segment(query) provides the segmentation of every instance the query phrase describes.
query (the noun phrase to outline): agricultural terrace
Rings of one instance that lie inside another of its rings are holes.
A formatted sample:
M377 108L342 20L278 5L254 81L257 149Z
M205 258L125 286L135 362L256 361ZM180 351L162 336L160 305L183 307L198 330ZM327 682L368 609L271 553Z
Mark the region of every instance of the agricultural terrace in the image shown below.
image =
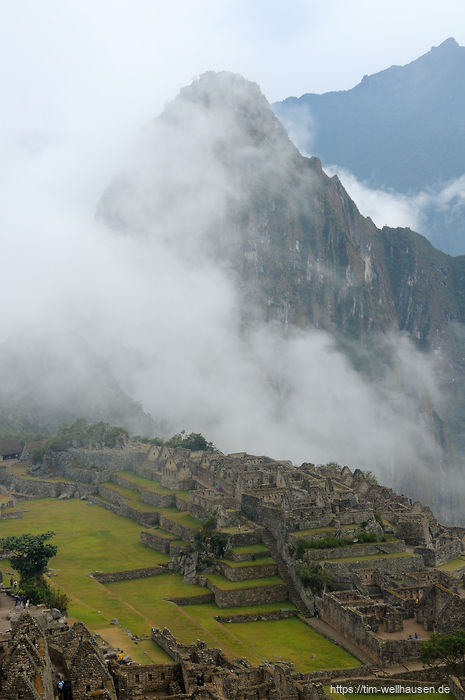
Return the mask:
M293 662L298 670L306 672L323 668L355 667L360 663L343 650L317 634L296 618L273 621L238 623L222 623L214 619L217 615L228 616L294 608L289 601L221 610L213 603L197 604L195 597L209 592L205 588L184 584L178 574L168 574L102 585L88 574L93 571L108 572L158 566L168 562L169 557L139 543L141 526L100 506L79 500L44 499L22 502L19 506L24 512L24 519L6 520L0 523L1 536L6 536L23 532L39 533L49 530L55 531L58 554L50 563L52 583L61 587L70 597L69 616L81 620L94 632L99 634L111 644L122 649L140 663L168 663L170 658L149 638L151 626L167 627L184 643L202 639L212 646L221 647L228 656L245 656L253 663L284 657ZM244 584L233 584L220 576L213 576L216 586L237 588ZM148 638L136 644L131 641L121 626L138 636ZM169 598L193 598L193 605L178 605ZM247 580L247 586L270 583L270 578ZM192 516L173 510L172 517L186 520ZM2 571L9 571L7 562L3 562ZM272 577L273 582L280 582L279 577ZM120 624L111 624L116 617ZM132 492L131 500L139 495Z

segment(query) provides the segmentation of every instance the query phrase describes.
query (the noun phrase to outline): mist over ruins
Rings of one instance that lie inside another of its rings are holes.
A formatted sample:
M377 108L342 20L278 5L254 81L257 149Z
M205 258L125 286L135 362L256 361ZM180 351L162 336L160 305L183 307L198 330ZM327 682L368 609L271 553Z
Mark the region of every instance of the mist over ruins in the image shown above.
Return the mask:
M128 3L25 2L1 10L5 98L0 121L2 247L0 357L0 700L270 699L294 700L415 694L465 699L465 301L463 79L465 67L464 35L449 36L465 24L465 9L456 0L398 7L396 2L337 4L216 2Z

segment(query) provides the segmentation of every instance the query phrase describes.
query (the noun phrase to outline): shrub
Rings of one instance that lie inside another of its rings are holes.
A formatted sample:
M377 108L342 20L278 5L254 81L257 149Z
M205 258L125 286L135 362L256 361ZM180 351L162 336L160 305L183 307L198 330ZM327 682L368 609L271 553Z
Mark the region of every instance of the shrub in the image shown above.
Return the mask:
M297 573L304 586L310 588L315 595L321 595L328 585L329 587L334 579L333 574L318 564L311 565L301 564L297 569Z

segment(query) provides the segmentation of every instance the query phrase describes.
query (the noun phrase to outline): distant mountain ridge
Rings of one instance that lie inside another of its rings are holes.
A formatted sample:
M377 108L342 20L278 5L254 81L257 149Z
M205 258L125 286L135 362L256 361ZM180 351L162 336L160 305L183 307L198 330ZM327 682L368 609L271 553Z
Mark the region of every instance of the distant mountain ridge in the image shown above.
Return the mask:
M130 156L126 170L108 187L99 204L98 215L117 228L154 237L168 229L176 246L177 211L192 213L181 243L192 238L203 253L233 268L249 298L253 299L267 319L278 319L284 324L309 325L361 339L370 331L406 330L415 341L424 346L436 342L451 321L465 322L465 256L453 258L434 248L424 237L407 229L377 229L371 220L362 216L337 178L325 175L317 158L304 158L294 147L257 86L236 75L208 73L183 90L159 118L153 121L141 136L138 153ZM207 212L202 211L203 201L208 199Z
M350 90L320 94L307 93L298 98L290 97L273 105L274 112L294 137L300 149L317 156L326 164L336 165L350 171L369 186L411 195L437 191L465 174L465 130L462 123L465 110L465 48L450 38L406 66L393 66L372 76L365 76L360 83ZM458 193L446 208L440 200L425 208L425 232L437 246L450 253L465 253L465 209L462 198Z
M433 404L420 380L412 389L412 400L418 408L418 422L429 424L429 431L449 457L464 453L465 415L465 256L454 258L434 248L424 237L408 229L377 228L370 219L362 216L337 177L326 176L318 159L301 156L256 85L229 73L206 73L179 94L161 115L145 128L122 173L106 188L98 207L98 216L118 231L147 240L161 238L194 261L208 259L234 278L245 328L253 328L257 320L281 324L283 335L294 328L317 328L329 332L357 369L373 379L395 370L390 348L382 339L397 331L405 332L419 348L444 354L444 383L449 397L443 413ZM405 380L395 377L402 392Z

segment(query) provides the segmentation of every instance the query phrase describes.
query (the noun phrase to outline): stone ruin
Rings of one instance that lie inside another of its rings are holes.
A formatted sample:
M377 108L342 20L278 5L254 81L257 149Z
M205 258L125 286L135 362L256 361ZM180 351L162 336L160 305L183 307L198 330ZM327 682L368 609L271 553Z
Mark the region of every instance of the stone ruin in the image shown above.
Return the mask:
M157 533L157 527L164 528L188 543L194 541L192 532L173 522L167 524L157 512L146 513L129 506L103 483L128 484L118 472L126 470L156 481L168 489L189 490L187 502L174 494L156 494L131 483L143 502L163 508L175 507L202 521L215 512L218 526L229 528L228 547L264 542L276 562L266 575L278 572L283 580L282 590L242 589L237 602L234 591L222 591L207 583L206 600L214 599L220 608L290 598L302 620L310 621L317 607L321 618L360 651L360 658L383 667L419 658L420 644L432 631L448 632L465 625L465 597L459 571L455 576L435 567L462 555L465 528L439 524L430 509L379 484L365 473L333 464L318 467L307 462L296 468L289 462L241 453L225 455L214 452L192 452L184 449L133 444L121 449L73 449L49 456L34 472L34 479L0 471L0 483L16 497L85 497L151 528L141 532L141 542L172 555L172 567L178 567L190 582L203 583L197 560ZM37 622L26 622L13 629L2 660L5 690L10 686L25 698L47 697L55 663L66 671L73 686L73 698L100 697L128 700L139 697L204 698L293 698L320 697L323 692L314 680L299 678L288 665L268 664L254 668L243 659L229 662L219 650L210 650L202 643L187 647L180 644L165 630L152 630L152 637L169 653L175 664L158 666L120 665L104 659L92 636L83 625L43 633ZM375 533L375 541L358 541L345 547L305 550L303 564L324 566L333 576L332 591L318 597L300 581L296 549L300 538L322 539L328 533L357 540L361 533ZM222 559L213 565L225 577L249 576L248 566L233 569ZM154 575L154 570L139 570L136 575ZM127 576L130 572L116 572L112 580ZM204 685L196 683L203 673ZM11 693L0 697L22 697Z

